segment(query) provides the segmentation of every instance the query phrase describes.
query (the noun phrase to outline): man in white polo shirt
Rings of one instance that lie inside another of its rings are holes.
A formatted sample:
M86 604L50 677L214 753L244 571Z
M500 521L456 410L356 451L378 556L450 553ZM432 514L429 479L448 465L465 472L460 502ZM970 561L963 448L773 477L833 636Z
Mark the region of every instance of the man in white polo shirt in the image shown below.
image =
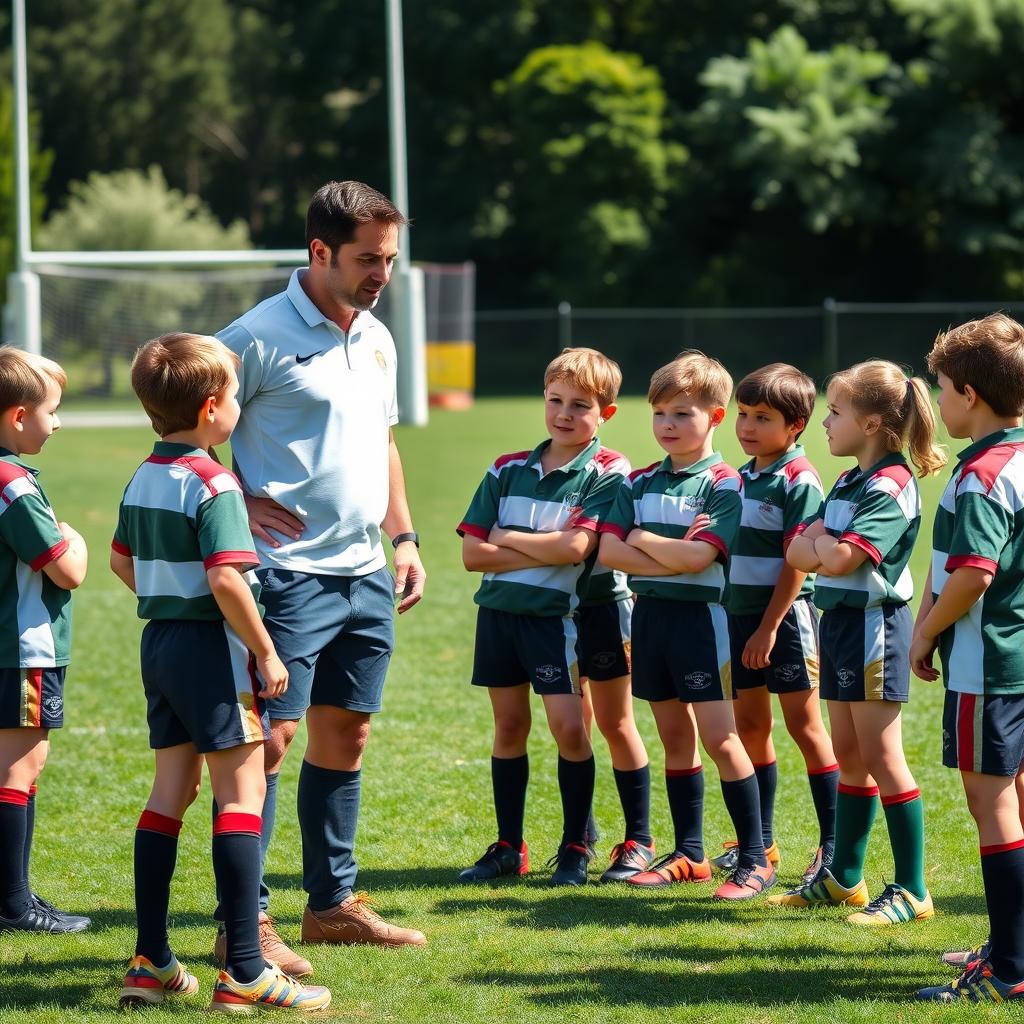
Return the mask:
M307 716L308 740L299 779L298 810L303 846L303 885L309 896L302 923L302 941L411 945L425 944L423 933L385 923L353 889L356 875L354 844L359 805L361 760L373 713L380 711L383 683L392 648L394 600L400 615L420 600L425 578L406 498L402 465L391 429L397 421L395 346L387 328L370 313L391 275L404 216L385 196L363 183L348 181L322 185L310 202L305 226L310 266L296 271L283 292L257 305L217 335L239 358L241 418L231 441L236 470L246 492L250 524L261 560L260 577L266 625L290 674L287 693L268 702L272 736L266 747L267 795L263 819L264 855L273 829L278 772L302 716ZM261 891L261 939L265 956L293 975L309 974L312 967L279 939L266 912L270 895L264 885ZM381 532L394 544L395 579L388 573Z

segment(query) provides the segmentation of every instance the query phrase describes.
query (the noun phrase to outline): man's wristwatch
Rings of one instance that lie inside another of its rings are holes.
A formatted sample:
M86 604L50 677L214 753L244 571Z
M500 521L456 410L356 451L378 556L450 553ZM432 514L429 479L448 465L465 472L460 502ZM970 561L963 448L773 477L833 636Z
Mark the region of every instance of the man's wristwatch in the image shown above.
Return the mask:
M393 547L396 548L402 543L411 541L413 543L419 548L419 538L418 533L414 532L407 532L396 535L391 540Z

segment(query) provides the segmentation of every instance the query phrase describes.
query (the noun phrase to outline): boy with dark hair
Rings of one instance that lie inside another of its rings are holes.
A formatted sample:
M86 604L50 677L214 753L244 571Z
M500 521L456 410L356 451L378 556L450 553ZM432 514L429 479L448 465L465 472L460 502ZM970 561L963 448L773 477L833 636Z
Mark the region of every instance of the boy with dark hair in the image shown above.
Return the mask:
M128 484L122 500L110 559L112 571L138 596L138 616L149 620L142 635L141 664L155 774L152 792L138 824L135 839L135 894L138 931L136 949L122 986L121 1007L162 1004L166 997L195 994L199 983L171 953L167 930L169 895L183 813L198 795L203 763L207 764L218 809L213 825L213 866L225 913L226 963L215 984L210 1010L241 1013L256 1005L307 1011L326 1008L332 995L326 988L306 987L263 960L258 920L261 815L265 790L263 748L268 729L262 698L284 692L289 677L262 622L253 567L257 563L238 480L207 452L229 438L238 418L236 357L216 339L178 332L155 339L139 349L132 366L132 384L161 439Z
M1024 727L1024 651L1018 639L1024 615L1024 450L1024 327L1005 315L995 314L938 335L927 363L938 379L940 416L952 438L971 438L973 443L961 452L934 521L932 566L915 627L910 656L914 673L927 681L939 677L932 658L938 647L946 690L943 718L943 764L960 771L969 809L979 832L982 874L989 919L989 939L974 950L944 954L943 962L963 967L962 975L950 983L921 989L916 997L929 1001L1000 1002L1024 998Z
M55 362L7 346L0 348L0 585L4 610L0 618L0 931L79 932L89 926L90 918L63 913L32 892L29 883L29 863L34 827L36 782L48 756L48 730L62 727L64 680L70 657L71 621L71 591L81 584L87 569L87 551L82 537L66 523L58 523L48 500L36 478L38 471L23 462L21 456L38 454L48 438L61 426L57 411L68 378Z
M487 687L496 726L491 764L498 837L477 862L458 876L464 882L486 881L504 875L525 875L529 866L523 826L529 769L526 747L531 724L530 685L543 700L547 721L559 749L558 777L563 809L563 829L551 885L585 885L591 852L586 836L594 789L594 760L584 720L574 618L596 550L598 527L624 475L624 457L600 445L597 428L616 412L615 400L621 375L616 364L593 349L567 349L545 369L545 424L550 437L534 449L498 457L482 481L458 530L463 542L464 567L484 574L474 601L479 605L472 684Z
M718 361L691 350L654 373L648 393L655 437L667 454L663 461L633 472L621 487L601 529L600 559L608 566L628 572L630 588L638 595L633 618L633 694L650 702L665 752L666 785L675 833L674 851L646 871L627 879L633 885L654 886L711 879L711 866L704 853L702 827L704 781L697 737L719 769L726 806L738 833L738 860L728 880L714 892L720 900L751 900L775 882L775 869L768 863L762 841L758 789L753 766L737 734L732 707L732 680L727 617L721 603L741 518L741 478L714 449L714 431L722 423L732 390L732 378Z
M739 734L753 763L758 781L763 839L768 859L777 866L781 855L772 830L778 769L772 735L771 693L778 696L788 731L802 752L819 827L817 850L803 876L807 881L832 860L839 769L821 714L818 696L817 613L812 603L813 585L808 575L785 564L785 549L819 510L824 497L820 479L798 441L813 414L817 392L812 380L793 366L776 362L747 375L736 388L736 433L744 452L753 458L739 470L743 480L743 512L735 551L731 559L726 604L729 617L733 683L736 693L734 711ZM726 844L726 853L712 860L714 866L728 871L736 864L735 842Z

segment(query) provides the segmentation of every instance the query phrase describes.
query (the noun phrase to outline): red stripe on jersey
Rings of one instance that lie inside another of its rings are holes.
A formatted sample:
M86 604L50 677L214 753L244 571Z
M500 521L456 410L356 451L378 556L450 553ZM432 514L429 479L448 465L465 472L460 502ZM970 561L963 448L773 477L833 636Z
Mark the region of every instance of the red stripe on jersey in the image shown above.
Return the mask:
M145 808L137 825L137 830L151 831L177 838L181 831L182 821Z
M592 458L598 468L600 474L608 472L619 472L625 475L629 472L630 463L622 453L601 446Z
M617 524L608 522L604 522L600 524L598 532L601 534L607 533L615 536L620 540L625 541L628 532Z
M894 465L881 468L873 474L871 479L881 477L891 479L901 490L912 480L913 475L909 467L905 465Z
M724 563L728 559L729 555L728 547L722 538L711 532L704 530L693 536L690 540L704 542L709 544L716 548L718 552L716 560L720 560Z
M978 453L963 464L957 487L969 475L974 475L984 486L986 493L990 490L1010 459L1019 451L1024 450L1024 443L1007 443L994 445Z
M531 453L529 450L519 452L506 454L499 456L494 463L494 469L499 470L504 466L511 462L524 461L528 458Z
M958 555L948 557L945 567L946 572L950 573L961 567L975 567L994 574L997 570L999 564L994 560L977 555Z
M641 477L652 473L661 467L662 462L656 462L644 468L634 470L628 474L628 478L631 482Z
M209 569L220 565L231 564L258 564L259 559L254 551L221 551L215 553L204 560L204 568Z
M854 786L840 782L838 786L838 792L848 795L868 798L872 798L879 795L879 791L877 786L863 787Z
M12 788L0 787L0 803L4 803L21 806L27 806L29 799L29 793Z
M111 543L112 550L117 553L128 557L132 557L132 552L126 545L115 539Z
M591 517L584 517L580 516L566 525L568 529L583 529L596 532L599 525L598 520Z
M820 477L817 471L810 461L805 457L799 457L782 466L782 473L791 484L801 473L811 473L820 485Z
M845 532L837 539L841 543L845 542L865 552L868 557L876 567L882 562L882 556L878 549L863 537L858 534L851 532Z
M35 558L30 564L30 568L34 571L38 571L67 552L70 546L69 542L65 539L63 539L52 547Z
M911 802L916 799L920 798L920 788L915 788L911 790L896 794L881 797L882 806L893 806Z
M1002 844L996 844L980 847L981 856L990 856L996 854L1012 851L1024 847L1024 839Z
M0 459L0 492L16 480L26 477L31 477L32 475L28 470Z
M977 696L973 694L960 693L958 698L956 732L957 754L957 764L961 771L974 771L975 758L974 741L974 717L976 708Z
M455 530L460 536L469 535L477 538L486 541L489 536L489 530L474 524L463 521Z
M727 463L722 462L711 466L708 471L712 478L713 482L713 487L717 487L723 482L727 480L735 480L739 486L738 489L742 493L742 477L740 473Z
M238 812L227 812L218 814L214 821L213 828L213 835L241 833L260 835L262 827L261 816Z

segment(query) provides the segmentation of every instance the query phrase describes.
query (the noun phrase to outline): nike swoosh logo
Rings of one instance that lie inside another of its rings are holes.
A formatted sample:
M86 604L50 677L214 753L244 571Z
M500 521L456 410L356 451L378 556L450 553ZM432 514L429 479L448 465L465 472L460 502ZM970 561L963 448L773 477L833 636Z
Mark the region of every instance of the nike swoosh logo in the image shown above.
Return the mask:
M315 356L320 354L319 350L307 356L302 356L296 355L296 363L301 365L306 363L310 360Z

